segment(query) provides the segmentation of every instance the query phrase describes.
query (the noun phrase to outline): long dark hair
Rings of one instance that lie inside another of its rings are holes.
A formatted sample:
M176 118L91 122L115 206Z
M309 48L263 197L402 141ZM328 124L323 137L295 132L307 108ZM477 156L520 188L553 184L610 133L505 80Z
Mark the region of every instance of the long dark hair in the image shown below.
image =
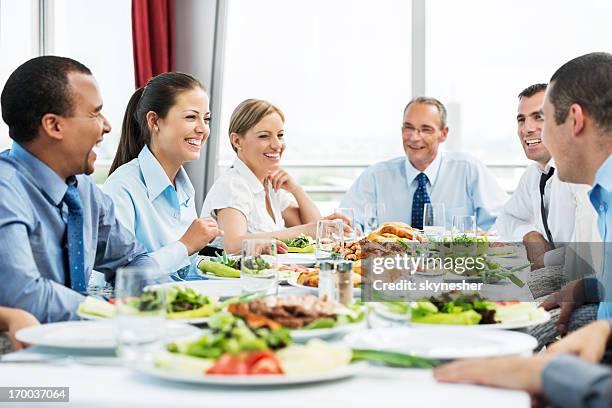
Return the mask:
M152 111L156 113L159 118L164 118L175 103L178 94L199 87L205 91L205 88L199 80L188 74L176 72L167 72L151 78L145 86L136 90L129 101L124 116L119 144L116 154L110 169L109 175L122 165L136 158L144 146L150 144L151 136L146 117L148 112Z

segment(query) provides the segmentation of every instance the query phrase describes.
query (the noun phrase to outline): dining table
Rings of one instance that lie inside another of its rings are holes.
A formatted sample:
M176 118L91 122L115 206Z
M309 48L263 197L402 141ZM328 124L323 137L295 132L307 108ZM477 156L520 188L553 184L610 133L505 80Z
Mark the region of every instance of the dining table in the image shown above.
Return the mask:
M57 407L67 404L71 407L82 407L86 408L123 406L152 408L173 406L238 407L268 407L280 406L303 407L337 407L344 406L359 407L388 406L433 407L484 407L493 405L497 408L530 406L530 396L525 392L498 389L470 384L450 384L440 383L435 380L431 369L416 369L396 368L367 363L363 364L356 374L347 378L296 385L260 385L238 386L204 384L165 380L144 374L124 364L113 350L55 348L35 345L26 349L0 356L0 387L68 387L69 402L36 402L35 407ZM280 288L280 294L305 293L297 288L284 286Z

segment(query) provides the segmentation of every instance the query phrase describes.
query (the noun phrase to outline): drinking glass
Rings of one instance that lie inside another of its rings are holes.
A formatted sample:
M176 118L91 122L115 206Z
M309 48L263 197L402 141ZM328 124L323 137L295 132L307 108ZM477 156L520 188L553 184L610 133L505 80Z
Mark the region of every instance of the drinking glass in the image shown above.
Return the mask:
M455 215L452 219L452 225L451 234L453 238L464 236L471 237L476 237L476 223L475 216L471 215Z
M338 260L343 259L344 245L344 222L341 220L319 220L317 224L316 251L316 260Z
M240 280L243 293L254 293L272 295L276 295L278 291L277 249L276 241L268 239L248 239L243 241L241 256L241 271Z
M349 219L351 227L352 228L350 232L344 231L344 242L351 242L357 240L357 235L355 227L355 210L352 208L336 208L333 212L341 214L345 216Z
M424 206L424 211L423 226L424 234L431 240L437 240L444 236L446 226L445 211L445 207L444 203L426 203Z
M477 251L477 244L475 239L476 235L476 225L475 216L456 215L452 218L451 241L451 251L456 254L470 256L476 255Z
M376 202L378 203L367 203L364 208L365 216L364 235L367 235L379 227L382 215L386 212L386 207L384 203Z
M115 285L116 320L117 326L117 353L123 360L126 365L146 364L152 360L155 349L159 347L164 335L166 313L165 292L160 285L168 278L159 268L145 267L126 267L117 269Z

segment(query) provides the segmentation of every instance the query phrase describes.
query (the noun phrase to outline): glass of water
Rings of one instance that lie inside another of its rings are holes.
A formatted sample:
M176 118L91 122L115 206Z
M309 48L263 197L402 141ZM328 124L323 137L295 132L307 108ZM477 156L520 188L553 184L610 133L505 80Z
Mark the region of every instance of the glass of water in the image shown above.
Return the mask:
M243 241L241 256L241 273L240 280L243 293L253 293L275 295L278 293L277 247L276 241L268 239L248 239Z
M166 314L165 293L161 285L168 277L159 268L126 267L117 269L115 285L115 295L117 334L117 353L128 366L139 364L145 364L151 362L156 348L160 347L164 335Z
M351 242L357 240L357 235L355 227L355 210L352 208L336 208L333 212L341 214L345 216L349 219L351 228L350 232L347 230L344 231L344 242Z
M317 224L316 251L316 260L339 260L343 259L344 245L344 222L341 220L335 219L337 220L319 220Z
M381 219L386 210L386 207L384 203L377 202L375 203L367 203L364 209L365 217L364 234L367 235L378 228L380 225Z
M457 215L452 217L451 240L451 250L456 254L472 256L476 255L477 251L476 232L476 225L475 216L471 215Z
M444 203L426 203L424 206L424 210L423 227L424 233L430 240L435 241L443 237L445 233L446 227L445 208Z

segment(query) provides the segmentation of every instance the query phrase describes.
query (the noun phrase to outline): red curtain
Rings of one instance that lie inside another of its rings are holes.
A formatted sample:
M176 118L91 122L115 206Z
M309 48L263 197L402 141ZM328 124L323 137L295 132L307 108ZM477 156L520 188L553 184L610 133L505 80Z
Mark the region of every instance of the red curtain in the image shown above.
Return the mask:
M132 0L132 24L133 46L135 80L137 88L144 86L150 78L161 73L174 70L174 15L173 0Z

